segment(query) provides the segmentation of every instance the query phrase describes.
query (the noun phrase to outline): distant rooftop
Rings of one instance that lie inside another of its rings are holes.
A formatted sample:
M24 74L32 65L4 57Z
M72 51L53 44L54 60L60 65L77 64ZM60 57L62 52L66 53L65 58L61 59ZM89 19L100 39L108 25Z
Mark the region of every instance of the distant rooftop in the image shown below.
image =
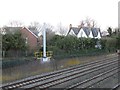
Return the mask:
M74 34L74 35L79 37L78 34L80 35L84 33L79 34L82 29L86 36L86 37L90 37L90 36L94 38L97 38L98 37L98 35L101 37L101 32L100 32L100 28L96 28L96 27L83 26L83 25L81 25L77 27L72 27L72 24L70 24L70 27L68 32L67 35L70 34L71 31L71 29ZM92 32L92 34L90 34ZM100 35L99 34L100 34ZM92 36L91 36L92 35Z
M3 27L4 30L8 33L13 33L22 29L24 27ZM37 36L38 36L39 33L36 27L30 27L26 28L28 29Z

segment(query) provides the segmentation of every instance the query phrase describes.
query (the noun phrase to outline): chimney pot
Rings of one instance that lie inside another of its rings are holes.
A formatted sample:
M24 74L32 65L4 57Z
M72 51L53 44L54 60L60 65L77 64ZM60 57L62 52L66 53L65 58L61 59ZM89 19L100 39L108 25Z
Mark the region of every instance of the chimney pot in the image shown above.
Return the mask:
M70 23L69 28L72 28L72 24L71 25Z

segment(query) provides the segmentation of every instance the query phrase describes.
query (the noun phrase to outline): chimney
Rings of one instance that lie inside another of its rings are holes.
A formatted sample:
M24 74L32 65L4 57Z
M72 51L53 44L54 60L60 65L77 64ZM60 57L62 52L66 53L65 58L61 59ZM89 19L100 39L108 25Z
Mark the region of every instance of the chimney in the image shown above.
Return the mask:
M95 27L95 22L93 20L93 26L91 27Z
M70 30L72 28L72 24L70 24L69 27Z

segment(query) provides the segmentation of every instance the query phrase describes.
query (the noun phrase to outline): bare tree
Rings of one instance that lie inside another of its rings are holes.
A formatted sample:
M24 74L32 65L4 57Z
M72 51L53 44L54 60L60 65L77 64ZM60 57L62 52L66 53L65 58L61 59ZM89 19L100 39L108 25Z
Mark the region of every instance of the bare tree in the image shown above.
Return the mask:
M11 21L10 20L9 25L12 27L22 27L23 25L24 24L20 21L15 20Z
M45 25L45 26L44 28L42 24L42 28L40 29L41 33L41 35L44 29L45 27L46 29L47 41L51 39L55 34L54 30L53 32L54 27L48 23L44 23Z
M40 25L39 22L33 21L35 22L31 22L30 25L30 26L34 26L32 27L36 26L36 27Z
M91 19L87 17L85 21L88 27L91 27Z
M57 32L61 33L59 34L62 35L66 35L67 31L67 27L64 27L61 22L59 24L58 22L57 28Z
M79 28L83 27L85 23L83 20L81 22L80 20L80 25L78 25Z
M97 27L97 24L95 20L87 17L85 20L80 21L80 25L77 26L81 27L85 26L90 27Z
M32 21L28 27L30 28L34 28L38 31L41 32L42 25L38 22L37 21L33 21L33 23Z
M40 31L43 32L44 28L46 28L46 32L48 32L52 31L54 27L48 23L43 23L43 25L41 25Z
M96 21L92 19L91 22L92 27L97 27L97 22Z

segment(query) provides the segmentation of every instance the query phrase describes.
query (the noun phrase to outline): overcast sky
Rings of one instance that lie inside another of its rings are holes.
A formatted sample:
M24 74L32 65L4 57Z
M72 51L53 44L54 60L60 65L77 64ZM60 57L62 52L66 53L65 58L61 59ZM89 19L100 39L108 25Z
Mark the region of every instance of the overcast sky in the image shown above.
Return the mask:
M26 25L33 21L37 21L42 24L44 22L50 23L51 24L55 26L57 26L58 23L61 22L63 26L67 26L68 28L69 24L72 24L73 26L77 26L80 22L80 21L86 19L84 18L88 17L95 20L97 22L97 26L104 30L109 26L113 27L113 28L117 27L118 23L118 1L120 0L0 0L0 27L4 25L7 25L10 21L15 20L21 21L22 22Z

